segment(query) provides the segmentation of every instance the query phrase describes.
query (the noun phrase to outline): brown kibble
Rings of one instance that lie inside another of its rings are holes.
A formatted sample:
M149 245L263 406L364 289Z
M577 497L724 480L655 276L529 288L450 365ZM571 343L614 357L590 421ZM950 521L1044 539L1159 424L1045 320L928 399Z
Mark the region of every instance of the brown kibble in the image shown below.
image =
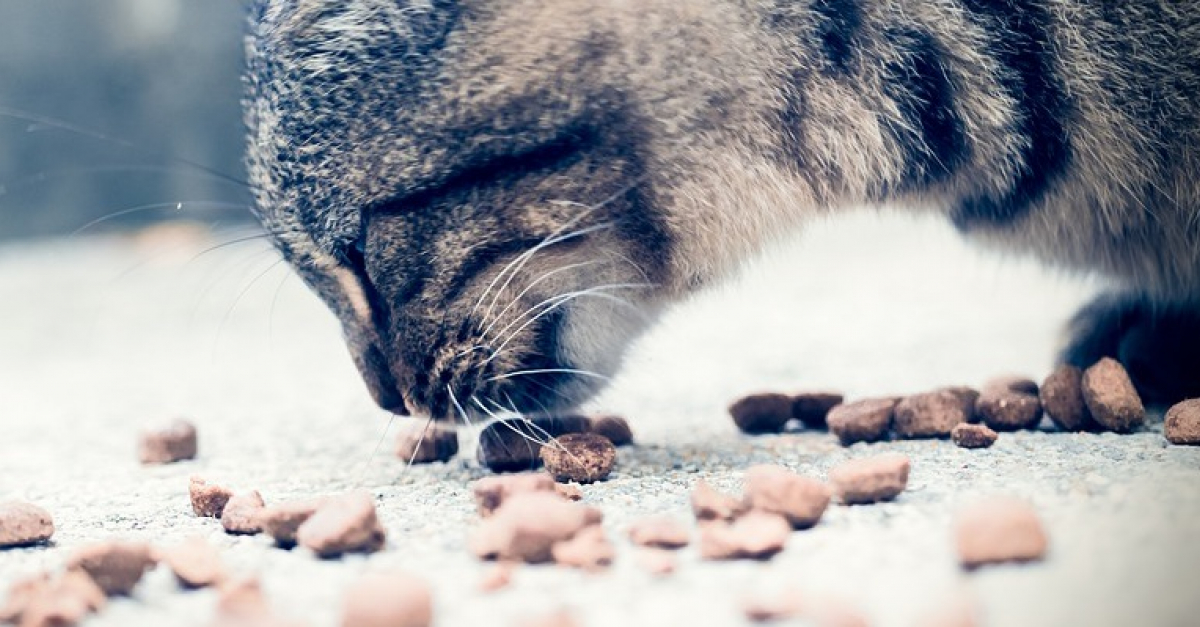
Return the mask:
M792 419L792 408L793 402L790 396L778 393L760 393L742 397L733 403L728 410L738 428L745 433L756 434L781 432L788 421Z
M1139 396L1123 366L1118 362L1110 358L1103 358L1084 372L1082 379L1082 390L1086 405L1095 421L1108 430L1120 433L1130 432L1141 426L1145 419L1145 409Z
M554 483L554 490L558 495L567 500L574 501L580 501L583 497L583 493L581 487L576 483Z
M473 484L472 489L480 516L489 517L510 496L521 493L544 491L557 491L557 485L552 477L546 473L523 473L514 475L485 477L478 480Z
M996 431L1010 431L1033 428L1037 425L1041 417L1041 405L1037 396L1013 391L1005 388L993 387L983 389L976 403L976 414L984 424Z
M1039 387L1037 383L1030 378L1018 375L1006 375L992 378L984 384L983 391L1005 391L1034 396L1039 396Z
M502 505L474 531L470 543L472 552L482 559L512 560L536 563L549 561L552 556L551 549L554 544L569 539L586 527L600 523L603 515L597 509L565 501L553 493L540 491L514 494L505 499Z
M269 607L258 580L250 577L242 577L226 581L218 587L217 613L222 617L240 619L266 617L269 613Z
M495 472L514 472L534 469L542 464L540 453L544 442L566 434L587 432L590 428L590 422L585 416L570 414L558 416L539 417L531 420L513 419L494 421L480 432L477 454L478 462Z
M285 502L265 507L257 512L256 521L262 531L271 536L279 547L290 548L296 544L296 534L300 526L311 517L324 502L324 498L302 500Z
M129 595L147 570L154 565L155 559L150 547L145 543L107 542L86 546L76 551L67 562L68 570L81 571L91 577L107 596Z
M955 426L951 433L951 437L954 443L960 447L971 449L990 447L998 438L997 432L982 424L970 424L964 423Z
M540 453L548 471L558 481L572 481L580 483L590 483L605 479L611 471L616 459L616 448L607 438L593 433L574 433L558 437L549 445L543 447Z
M615 549L604 534L603 528L599 525L594 525L583 528L571 538L555 543L551 548L551 552L554 562L560 565L573 567L591 571L601 570L610 566L615 556Z
M963 407L967 422L974 422L976 417L975 414L975 407L977 400L980 395L979 391L968 386L949 386L941 389L958 397Z
M844 397L841 393L833 392L807 392L791 396L792 404L791 415L793 419L799 420L805 427L812 429L827 429L827 415L830 410L844 401Z
M791 527L784 517L759 510L753 510L731 522L713 522L702 525L700 529L699 550L702 558L712 560L739 559L767 559L782 551L791 532Z
M192 537L177 546L162 552L162 560L171 570L182 585L189 588L197 588L218 585L225 575L217 550L201 537Z
M675 572L677 565L675 556L669 551L658 549L648 549L639 552L637 556L638 565L644 570L655 576L664 576L669 575Z
M378 519L374 500L368 493L356 492L326 499L318 508L296 531L296 540L298 544L307 548L323 558L335 557L350 552L372 553L380 549L386 544L386 533Z
M698 480L693 488L690 499L695 518L699 521L724 520L730 520L744 513L748 508L744 501L727 494L719 492L703 480Z
M164 428L149 430L142 433L139 441L138 454L142 464L162 464L195 458L198 449L196 429L190 422L183 420L177 420Z
M24 598L14 599L9 595L15 611L8 620L15 622L19 620L20 627L63 627L77 624L89 614L101 610L106 604L105 594L87 574L76 571L69 571L52 580L45 574L37 580L28 580L22 584L31 584L18 592ZM0 615L0 623L6 619Z
M220 486L207 484L205 480L197 476L192 476L189 482L189 494L193 510L196 516L220 518L227 503L233 494L231 490Z
M986 564L1010 561L1025 561L1041 559L1046 552L1047 539L1037 515L1032 506L1026 501L1009 497L994 497L972 505L959 513L956 529L956 539L960 562L964 567L971 568Z
M1057 426L1066 431L1094 430L1096 426L1084 401L1082 389L1082 370L1074 366L1064 364L1059 366L1046 378L1041 387L1039 397L1044 411Z
M892 420L894 408L900 399L892 397L867 399L839 405L831 409L826 417L830 431L837 435L842 444L847 446L856 442L871 442L881 440L886 436Z
M900 401L893 410L893 427L898 437L906 438L947 437L957 425L967 422L972 415L966 408L962 395L954 390L943 389L909 396Z
M843 503L848 504L865 504L894 499L906 488L910 469L910 459L902 454L889 453L870 457L845 461L833 468L829 473L829 478Z
M640 546L667 549L677 549L688 545L691 538L690 529L673 518L665 517L652 517L635 521L628 531L629 539L635 544Z
M397 439L395 451L399 459L405 463L422 464L451 460L458 453L459 447L457 431L451 426L436 423L431 420L423 421L412 420L403 422Z
M51 583L50 573L40 572L35 574L15 580L9 588L4 603L0 607L0 623L17 623L30 602L45 588Z
M29 503L14 501L0 503L0 548L24 546L46 542L52 537L55 531L53 520L49 512L39 506Z
M633 443L633 435L628 421L621 416L605 414L607 415L597 415L589 417L589 430L610 440L617 447L626 446Z
M351 587L346 597L341 623L341 627L429 627L433 621L433 604L431 588L425 581L413 576L396 573L371 573L361 577Z
M506 587L511 584L514 568L514 564L502 562L496 564L484 574L480 581L479 589L484 592L492 592Z
M1185 400L1174 405L1167 411L1164 421L1164 435L1169 442L1180 445L1200 445L1200 398Z
M831 498L831 489L823 482L796 474L780 466L768 465L756 465L745 471L745 492L746 501L752 509L783 515L793 527L800 529L811 527L819 521Z
M261 526L257 516L265 506L261 495L257 490L248 492L239 493L230 498L223 509L220 519L223 527L228 534L251 535L261 532Z

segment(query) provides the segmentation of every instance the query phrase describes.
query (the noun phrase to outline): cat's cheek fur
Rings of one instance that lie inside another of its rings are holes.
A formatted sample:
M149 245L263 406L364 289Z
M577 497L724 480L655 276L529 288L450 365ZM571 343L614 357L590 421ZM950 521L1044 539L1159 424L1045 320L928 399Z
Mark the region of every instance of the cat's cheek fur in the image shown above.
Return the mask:
M585 400L604 387L619 369L629 348L636 339L653 324L662 308L659 304L635 304L599 299L586 299L571 308L560 329L558 341L561 360L567 367L588 372L594 375L578 374L570 379L571 383L560 393Z

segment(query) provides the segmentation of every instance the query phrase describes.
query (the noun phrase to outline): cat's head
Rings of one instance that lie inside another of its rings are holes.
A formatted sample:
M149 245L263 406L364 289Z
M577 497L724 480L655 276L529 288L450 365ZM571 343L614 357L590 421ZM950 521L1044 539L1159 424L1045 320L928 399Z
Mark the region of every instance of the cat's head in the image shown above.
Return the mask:
M628 91L610 60L618 43L594 25L575 27L548 2L476 3L407 0L303 1L258 3L253 10L248 55L246 117L250 132L249 165L261 220L285 258L340 318L352 355L378 404L389 409L454 420L461 409L474 415L506 407L528 412L568 408L591 396L615 370L624 349L657 307L671 243L668 224L652 211L637 120L625 101Z

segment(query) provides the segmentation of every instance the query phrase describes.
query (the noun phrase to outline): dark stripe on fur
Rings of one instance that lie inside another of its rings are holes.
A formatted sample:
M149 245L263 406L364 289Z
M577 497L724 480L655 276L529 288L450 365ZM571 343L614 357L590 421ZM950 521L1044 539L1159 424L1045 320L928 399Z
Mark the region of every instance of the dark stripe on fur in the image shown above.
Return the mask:
M903 53L903 58L884 66L884 93L895 102L903 118L902 123L885 122L888 129L905 154L904 180L899 191L928 185L944 180L967 159L968 150L962 121L955 109L955 92L942 62L943 52L930 34L921 30L896 30L885 32L889 41L894 42Z
M846 75L853 73L857 56L854 41L862 22L862 15L857 0L816 0L812 6L812 10L819 19L816 29L816 33L821 42L823 52L826 63L823 69L823 73Z
M1017 102L1019 121L1015 132L1028 138L1029 146L1023 150L1021 168L1008 193L1000 197L986 196L968 198L952 213L956 226L964 229L977 224L1001 224L1022 218L1066 170L1071 158L1071 148L1067 132L1062 123L1070 112L1071 104L1055 72L1054 52L1049 34L1053 17L1039 0L962 0L964 6L995 34L989 52L1006 71L1001 80L1004 87Z
M443 285L438 285L438 299L444 302L453 302L458 299L469 283L501 259L522 253L538 245L543 238L522 238L518 237L493 242L473 248L458 265L457 272ZM500 238L497 233L488 236Z

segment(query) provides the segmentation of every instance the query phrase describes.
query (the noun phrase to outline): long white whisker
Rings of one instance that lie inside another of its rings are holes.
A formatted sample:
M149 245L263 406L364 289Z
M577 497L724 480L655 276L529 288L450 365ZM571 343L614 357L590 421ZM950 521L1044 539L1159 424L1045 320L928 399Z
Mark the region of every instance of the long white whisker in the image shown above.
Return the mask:
M546 369L540 369L524 370L507 373L488 378L484 381L491 382L522 376L539 374L562 373L576 374L606 380L611 380L611 377L594 372L586 370L567 368L550 368Z
M412 467L416 457L420 451L420 447L433 422L432 415L427 420L425 426L424 426L408 462L405 468Z
M598 259L585 262L581 262L561 267L547 272L537 279L527 285L527 287L518 294L501 310L495 315L495 319L480 333L480 339L485 338L491 329L501 320L503 315L527 293L538 284L546 280L559 273L586 266L601 263ZM488 318L484 318L481 322L485 322Z
M365 479L365 476L373 459L378 453L396 417L396 414L391 414L383 432L380 437L370 455L364 463L357 480L354 484L358 487L361 488Z
M467 413L459 402L455 395L451 386L447 385L447 391L452 402L459 412L462 418L468 426L473 428L473 425Z

